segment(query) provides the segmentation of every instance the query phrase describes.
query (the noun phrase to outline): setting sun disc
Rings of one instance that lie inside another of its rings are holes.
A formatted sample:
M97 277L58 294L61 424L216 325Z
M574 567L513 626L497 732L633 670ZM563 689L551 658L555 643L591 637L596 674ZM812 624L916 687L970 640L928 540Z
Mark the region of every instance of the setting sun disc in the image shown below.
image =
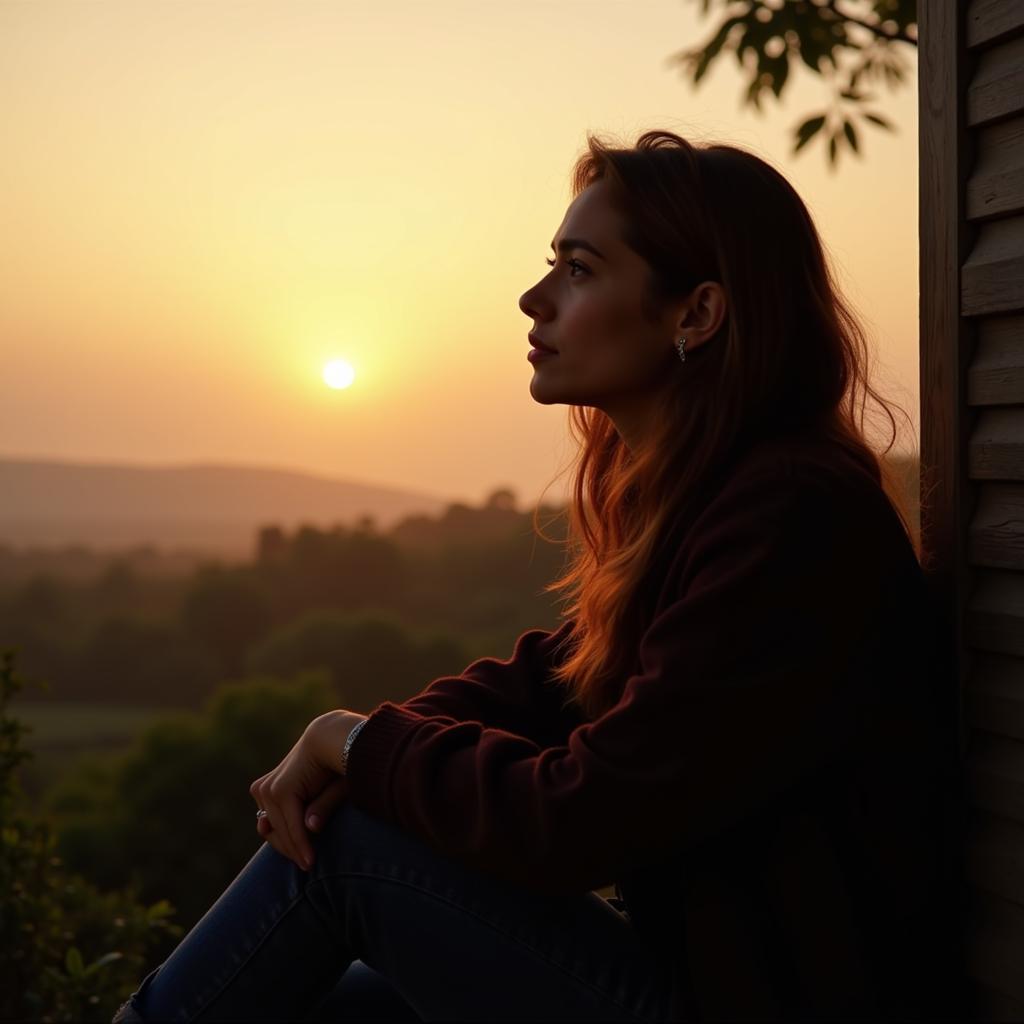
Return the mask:
M348 387L354 382L355 372L351 364L341 359L335 359L325 365L323 371L323 380L330 387L336 389L343 389Z

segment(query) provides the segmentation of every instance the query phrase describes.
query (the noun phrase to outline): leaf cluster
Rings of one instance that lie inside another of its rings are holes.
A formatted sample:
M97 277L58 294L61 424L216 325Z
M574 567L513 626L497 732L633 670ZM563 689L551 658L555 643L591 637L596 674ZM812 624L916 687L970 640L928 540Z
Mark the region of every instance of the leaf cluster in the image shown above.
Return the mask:
M32 755L21 746L26 727L7 713L9 700L23 685L15 670L15 649L0 650L0 942L0 1020L29 1019L48 1021L108 1021L122 1001L133 991L147 966L150 948L182 933L172 921L173 907L163 899L144 908L130 891L102 892L66 868L56 853L56 839L45 822L32 818L20 808L16 766Z
M200 713L179 713L163 717L145 729L128 751L95 756L59 782L48 794L47 805L59 829L58 851L65 862L97 884L112 887L126 884L145 901L170 898L183 925L190 928L222 893L263 842L255 829L255 806L247 788L283 758L312 719L338 705L325 671L311 669L284 680L262 675L220 685Z
M861 152L856 120L892 131L894 126L876 110L863 108L878 99L866 86L883 83L892 89L902 83L909 68L902 56L904 46L917 47L917 0L848 0L841 10L837 0L721 0L726 16L705 44L673 54L668 61L680 65L696 87L716 60L731 51L748 78L742 103L761 111L762 96L768 91L780 100L789 77L792 62L799 62L829 82L833 94L828 108L805 119L794 129L794 154L818 134L823 136L829 168L835 168L842 146ZM717 0L700 0L702 15L707 15Z

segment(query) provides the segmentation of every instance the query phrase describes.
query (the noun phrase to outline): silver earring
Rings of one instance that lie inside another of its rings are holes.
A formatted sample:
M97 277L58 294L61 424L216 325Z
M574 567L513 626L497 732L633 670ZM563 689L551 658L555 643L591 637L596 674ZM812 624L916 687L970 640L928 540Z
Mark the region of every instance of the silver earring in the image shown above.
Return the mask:
M684 337L678 341L677 346L679 357L682 362L685 362L686 357L685 354L685 347L687 339Z

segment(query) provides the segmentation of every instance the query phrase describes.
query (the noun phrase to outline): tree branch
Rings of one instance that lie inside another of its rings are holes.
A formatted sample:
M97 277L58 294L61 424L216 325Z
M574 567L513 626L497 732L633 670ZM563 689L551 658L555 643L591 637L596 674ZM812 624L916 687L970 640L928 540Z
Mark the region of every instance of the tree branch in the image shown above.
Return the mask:
M875 25L843 12L836 7L837 0L827 0L822 6L826 9L831 10L836 16L845 21L863 27L878 37L887 41L901 41L917 47L917 41L902 31L891 33L885 31L879 25Z

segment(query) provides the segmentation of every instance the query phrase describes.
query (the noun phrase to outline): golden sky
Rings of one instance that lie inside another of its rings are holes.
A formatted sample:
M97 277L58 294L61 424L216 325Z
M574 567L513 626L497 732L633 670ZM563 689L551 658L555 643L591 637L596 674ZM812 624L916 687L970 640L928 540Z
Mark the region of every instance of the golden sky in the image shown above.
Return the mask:
M706 39L721 17L701 18L698 0L332 0L202 0L3 0L0 11L0 336L4 384L0 415L0 456L164 464L219 462L296 468L475 502L504 484L532 503L569 454L565 406L539 406L529 396L528 329L518 296L548 270L544 261L570 198L569 172L589 130L630 142L643 130L663 127L698 141L725 141L750 149L785 172L812 212L849 297L864 319L876 359L876 381L918 421L918 326L916 61L899 92L878 87L876 104L898 128L861 132L864 155L829 173L820 141L790 158L792 128L828 102L827 86L802 67L794 68L781 105L771 97L762 115L739 105L744 80L731 55L695 89L667 58ZM332 357L349 360L358 376L346 391L326 387L320 373Z

